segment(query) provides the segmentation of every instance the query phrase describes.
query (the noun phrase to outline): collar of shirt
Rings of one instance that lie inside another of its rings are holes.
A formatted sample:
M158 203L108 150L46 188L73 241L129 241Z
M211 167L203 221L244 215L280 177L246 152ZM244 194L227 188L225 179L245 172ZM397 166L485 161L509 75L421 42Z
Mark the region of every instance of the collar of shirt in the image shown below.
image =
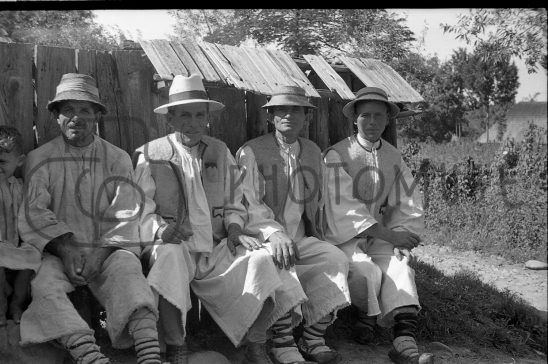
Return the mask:
M374 142L368 141L368 140L364 138L358 133L357 136L358 142L363 146L364 146L367 151L370 152L373 150L378 150L381 144L381 143L380 139Z
M276 140L277 140L281 150L287 154L295 156L297 156L299 151L299 145L298 138L295 142L290 144L283 141L278 135L279 134L275 134Z

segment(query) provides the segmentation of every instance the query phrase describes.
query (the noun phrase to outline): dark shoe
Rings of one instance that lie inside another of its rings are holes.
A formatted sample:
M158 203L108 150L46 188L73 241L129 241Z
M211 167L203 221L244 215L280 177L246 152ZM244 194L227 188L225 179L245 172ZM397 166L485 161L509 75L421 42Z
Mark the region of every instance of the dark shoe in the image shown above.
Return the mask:
M374 330L370 327L365 325L363 326L358 323L353 328L352 336L354 340L355 341L360 344L365 345L369 344L374 338L375 336Z
M181 346L167 345L166 348L166 361L172 364L188 364L189 357L191 353L186 344Z
M434 364L434 355L430 353L425 353L413 355L404 355L398 352L393 348L388 353L389 358L396 364Z
M266 345L267 344L253 343L248 343L246 349L245 355L242 364L274 364L272 360L270 359Z
M313 355L312 353L314 349L320 346L326 346L322 344L311 345L313 346L307 346L302 337L298 345L300 351L303 357L308 360L312 361L319 364L334 364L338 363L341 359L340 354L336 350L329 348L325 351L319 352Z

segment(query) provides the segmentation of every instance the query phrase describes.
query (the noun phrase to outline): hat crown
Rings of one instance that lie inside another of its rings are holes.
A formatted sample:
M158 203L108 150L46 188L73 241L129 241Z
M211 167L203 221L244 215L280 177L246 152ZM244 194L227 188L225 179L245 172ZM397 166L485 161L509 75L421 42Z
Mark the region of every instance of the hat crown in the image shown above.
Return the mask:
M361 89L356 93L356 98L358 99L362 97L370 95L379 96L387 100L388 102L388 96L386 92L382 89L377 87L365 87Z
M304 89L298 86L281 86L277 88L273 91L273 96L282 95L292 95L306 97L306 94Z
M87 74L73 73L67 73L62 75L59 83L56 88L56 94L53 100L49 101L47 105L48 110L52 111L56 104L62 101L76 100L77 101L87 101L96 104L100 109L102 113L106 113L107 111L106 107L102 104L99 96L99 92L95 78Z
M206 91L200 76L201 75L193 74L187 77L182 75L176 75L173 80L169 90L169 95L173 95L178 94L183 92L196 91L202 91L205 95Z

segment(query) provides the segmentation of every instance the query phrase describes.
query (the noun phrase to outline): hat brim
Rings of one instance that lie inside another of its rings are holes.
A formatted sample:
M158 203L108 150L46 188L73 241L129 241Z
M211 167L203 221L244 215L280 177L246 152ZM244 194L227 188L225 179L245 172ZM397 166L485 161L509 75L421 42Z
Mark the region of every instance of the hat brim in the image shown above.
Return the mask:
M174 106L190 104L199 103L209 103L209 112L215 112L223 110L225 107L225 105L219 102L213 100L205 99L192 99L190 100L183 100L177 101L162 105L154 109L154 112L160 114L167 114L169 108Z
M72 100L77 101L86 101L94 104L98 106L102 114L107 114L107 110L106 106L98 101L91 99L88 94L83 94L79 92L65 92L67 93L62 93L58 95L52 100L48 102L47 107L48 111L53 111L54 107L59 103L63 101L68 101Z
M358 98L353 100L349 102L344 106L342 111L345 116L352 119L356 117L355 110L355 104L360 102L373 101L377 101L382 102L388 105L389 109L389 116L393 118L398 114L400 110L398 106L395 104L380 97L370 96L366 98Z

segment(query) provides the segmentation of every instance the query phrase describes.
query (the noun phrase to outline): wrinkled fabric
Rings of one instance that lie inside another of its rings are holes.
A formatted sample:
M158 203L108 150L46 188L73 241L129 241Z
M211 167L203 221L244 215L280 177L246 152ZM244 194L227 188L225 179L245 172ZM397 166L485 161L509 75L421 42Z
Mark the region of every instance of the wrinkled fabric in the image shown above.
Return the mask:
M64 142L62 135L58 137L29 153L25 167L25 186L24 201L19 213L19 230L22 240L34 246L41 251L51 239L67 233L74 233L74 239L82 251L89 252L100 246L120 247L139 254L140 248L137 226L140 210L141 196L133 184L133 169L128 153L98 137L88 146L80 148L74 147Z
M290 182L294 199L288 196L285 207L283 211L285 226L276 221L273 211L263 201L264 196L260 196L260 191L264 192L265 188L259 185L265 182L258 169L253 151L250 147L246 146L241 149L238 154L240 168L245 171L243 182L244 194L249 211L253 211L254 216L261 216L261 219L249 220L249 224L261 232L262 238L267 239L273 232L280 231L285 233L296 242L300 257L295 266L298 281L309 299L300 306L307 325L313 325L329 313L349 305L350 301L349 291L347 282L348 262L345 256L335 247L331 244L313 237L305 237L302 217L303 205L296 202L303 199L302 182L294 177ZM297 164L295 160L298 150L294 147L285 147L284 151L288 151L290 170L293 171ZM290 172L289 176L296 176Z
M240 345L249 329L258 318L256 325L263 326L265 330L278 318L290 309L307 299L300 285L296 285L290 273L280 271L274 265L271 257L265 249L250 252L238 245L235 258L230 252L226 244L226 239L222 239L210 253L191 252L185 241L178 244L165 244L160 240L156 240L148 264L152 266L147 278L158 300L160 296L176 307L182 324L179 333L171 332L167 335L175 342L183 340L187 311L191 308L190 295L190 286L215 321L235 346ZM225 146L227 165L234 167L232 171L227 169L225 179L222 184L225 194L224 219L226 228L231 223L236 223L243 228L243 233L254 236L259 234L258 229L248 227L247 219L257 219L250 216L255 212L246 210L242 203L242 192L240 184L230 180L234 171L238 171L233 157ZM146 204L142 220L147 228L141 227L142 239L154 238L162 217L155 214L156 210L154 196L158 192L146 158L139 156L136 167L136 174L138 183L146 193ZM204 226L212 220L199 217L190 206L199 206L204 204L203 197L198 193L185 193L192 201L188 201L192 230L199 226ZM192 179L189 183L198 189L202 173L200 169L201 164L199 160L194 163L187 163L183 169L185 179ZM191 152L188 148L177 147L177 153L181 154L183 159L188 159ZM295 318L296 325L302 319L299 312ZM271 314L260 315L263 308ZM208 211L213 212L209 206Z
M22 180L12 176L7 179L5 183L0 182L0 267L16 270L31 269L36 271L40 265L41 259L40 251L25 243L20 242L17 226L18 213L22 200L22 191L23 185Z
M400 173L391 180L385 179L395 167L382 162L388 153L388 160L402 159L398 151L385 142L370 143L358 136L358 141L366 151L364 160L347 161L342 159L334 147L328 150L324 158L327 169L324 179L326 194L325 210L327 225L326 238L338 246L346 255L350 261L350 269L348 279L353 304L371 316L379 315L380 324L390 325L398 308L405 306L420 306L414 278L415 274L406 257L400 261L394 255L392 244L380 239L354 237L378 223L397 231L409 231L420 235L424 228L423 212L421 199L417 189L412 193L408 193L402 183L412 187L413 178L408 167L401 161ZM370 198L377 195L382 197L368 205L353 195L355 181L343 167L341 163L360 163L364 167L375 167L376 172L372 169L365 169L358 182L366 184L366 193Z
M62 262L59 258L46 253L36 278L31 281L32 299L30 306L23 314L21 321L21 345L47 342L65 336L79 333L84 334L94 334L78 313L67 295L74 290L74 286L67 279ZM99 273L89 284L89 288L98 301L106 310L107 330L114 348L129 348L134 344L127 328L128 319L132 313L143 306L153 311L157 320L157 312L154 302L154 298L146 280L142 274L140 261L134 254L123 250L116 250L105 260Z
M104 306L107 313L107 330L115 347L129 347L132 343L125 328L129 317L136 308L145 307L156 310L152 293L142 273L142 268L137 255L140 251L137 226L140 209L140 195L133 182L133 171L131 161L126 152L96 136L90 145L80 148L70 146L60 136L29 153L25 169L25 187L24 201L19 213L19 230L23 240L41 252L51 239L67 233L74 234L71 239L82 253L91 253L95 248L104 246L119 248L111 253L103 264L99 274L88 285L97 300ZM31 284L33 300L21 319L21 343L38 343L77 333L88 333L92 331L79 315L66 295L75 289L67 278L60 258L43 252L42 264Z

